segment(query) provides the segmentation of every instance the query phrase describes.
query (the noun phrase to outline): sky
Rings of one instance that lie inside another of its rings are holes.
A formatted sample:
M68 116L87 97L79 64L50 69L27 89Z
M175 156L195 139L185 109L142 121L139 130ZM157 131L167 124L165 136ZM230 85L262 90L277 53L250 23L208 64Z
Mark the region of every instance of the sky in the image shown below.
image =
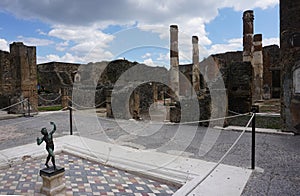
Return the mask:
M263 34L263 46L275 44L279 45L279 0L158 0L38 0L0 0L0 50L9 51L9 45L13 42L22 42L26 45L37 46L37 63L56 61L75 63L99 62L105 60L111 60L123 58L153 66L162 66L169 67L169 38L170 25L177 24L179 31L179 55L180 63L192 63L192 36L197 35L199 39L199 46L200 60L212 54L242 50L242 17L244 10L254 10L254 34L259 33Z

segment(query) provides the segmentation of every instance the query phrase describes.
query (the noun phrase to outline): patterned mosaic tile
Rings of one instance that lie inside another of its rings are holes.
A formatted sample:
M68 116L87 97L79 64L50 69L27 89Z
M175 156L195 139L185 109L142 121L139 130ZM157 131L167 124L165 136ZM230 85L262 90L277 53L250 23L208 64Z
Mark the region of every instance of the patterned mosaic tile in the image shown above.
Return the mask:
M165 196L172 195L178 188L152 180L133 175L123 171L112 168L93 162L88 161L71 155L61 153L63 154L56 155L57 165L65 168L66 195L105 195L128 196ZM0 195L16 194L23 195L39 195L40 188L42 184L42 178L38 175L40 168L44 168L43 161L39 160L30 160L22 164L14 166L6 170L0 170Z

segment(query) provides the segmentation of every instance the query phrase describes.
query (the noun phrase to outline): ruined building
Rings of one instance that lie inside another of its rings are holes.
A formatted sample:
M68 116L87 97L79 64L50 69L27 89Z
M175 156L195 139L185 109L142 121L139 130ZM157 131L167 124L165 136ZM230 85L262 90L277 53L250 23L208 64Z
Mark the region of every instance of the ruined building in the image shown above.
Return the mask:
M242 113L250 111L252 106L263 99L280 98L280 70L279 47L276 45L262 47L262 34L254 34L253 24L254 20L254 15L252 10L248 10L243 13L243 51L229 52L212 55L214 62L220 71L224 82L228 97L228 110L230 111ZM199 70L204 69L200 66L205 66L205 60L197 64L196 62L198 49L197 47L197 39L194 35L192 38L193 50L193 63L191 64L179 65L179 69L190 81L193 85L195 90L201 92L202 95L207 86L202 73L199 77ZM187 89L183 86L182 85L180 91L183 95Z
M300 133L300 62L300 28L299 19L300 3L290 0L280 0L280 49L278 45L262 46L263 34L254 34L254 14L252 10L248 10L243 13L243 51L229 52L211 55L211 63L206 59L200 62L199 58L198 37L192 36L191 43L193 47L192 62L184 65L179 64L178 37L178 25L170 25L170 69L140 66L149 74L156 69L162 69L160 78L168 80L170 88L164 85L153 82L138 86L132 93L129 100L130 113L126 118L147 110L152 103L171 98L169 110L170 120L174 122L180 122L180 103L176 103L180 97L188 97L194 89L199 101L200 119L208 119L214 114L211 97L220 92L226 92L227 97L222 100L225 104L221 111L244 113L250 111L252 106L265 99L281 98L281 113L284 130ZM88 100L86 104L76 100L72 101L82 103L83 108L106 105L108 116L121 117L112 113L111 104L111 89L122 74L139 63L123 60L95 63L84 65L54 62L36 65L36 48L23 45L22 43L11 43L9 52L0 51L0 104L1 108L18 102L28 97L32 110L36 110L39 96L48 96L47 91L56 94L45 98L50 100L61 95L60 101L67 105L72 96L72 89L79 92L78 99ZM224 86L220 89L213 85L215 81L209 81L210 77L215 77L216 81L222 79ZM132 91L119 86L115 89L121 95ZM25 107L21 105L10 109L10 112L22 112ZM38 97L37 90L37 88L41 93ZM40 100L40 104L48 104ZM96 94L91 93L96 89ZM189 80L189 84L183 81ZM132 82L131 86L136 85Z
M283 129L288 131L292 131L296 133L300 134L300 21L300 2L292 0L280 0L280 54L282 70L281 99L281 114L283 125Z
M73 63L57 62L50 62L37 65L38 73L38 88L39 92L38 101L38 105L61 105L66 108L69 104L69 99L71 98L74 79L80 64Z
M30 108L32 111L36 111L38 102L37 97L37 78L36 55L36 47L30 46L26 46L22 43L18 42L13 42L15 43L10 44L10 52L0 51L0 102L1 108L14 104L23 100L27 98L30 103ZM27 112L27 104L20 104L7 110L12 113L23 113L25 108Z

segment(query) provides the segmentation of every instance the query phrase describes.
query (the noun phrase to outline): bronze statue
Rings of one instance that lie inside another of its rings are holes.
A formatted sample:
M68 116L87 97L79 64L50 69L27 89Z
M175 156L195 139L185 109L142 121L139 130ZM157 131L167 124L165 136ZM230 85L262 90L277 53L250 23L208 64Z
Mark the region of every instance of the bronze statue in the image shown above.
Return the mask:
M56 130L56 126L54 122L50 122L51 125L53 125L53 130L48 133L48 132L46 128L42 128L41 131L41 132L43 135L43 137L41 138L37 138L37 144L40 145L44 140L46 144L46 149L48 153L48 154L45 165L46 165L47 168L49 168L48 161L49 163L50 157L52 162L54 170L56 170L55 160L54 149L53 136L52 136Z

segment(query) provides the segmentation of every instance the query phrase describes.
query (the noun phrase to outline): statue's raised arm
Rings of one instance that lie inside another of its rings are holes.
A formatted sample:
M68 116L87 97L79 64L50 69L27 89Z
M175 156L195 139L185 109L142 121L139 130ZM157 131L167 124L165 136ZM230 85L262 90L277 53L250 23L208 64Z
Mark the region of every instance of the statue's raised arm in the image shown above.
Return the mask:
M50 122L51 125L53 125L53 130L49 133L52 135L56 130L56 126L54 122Z

